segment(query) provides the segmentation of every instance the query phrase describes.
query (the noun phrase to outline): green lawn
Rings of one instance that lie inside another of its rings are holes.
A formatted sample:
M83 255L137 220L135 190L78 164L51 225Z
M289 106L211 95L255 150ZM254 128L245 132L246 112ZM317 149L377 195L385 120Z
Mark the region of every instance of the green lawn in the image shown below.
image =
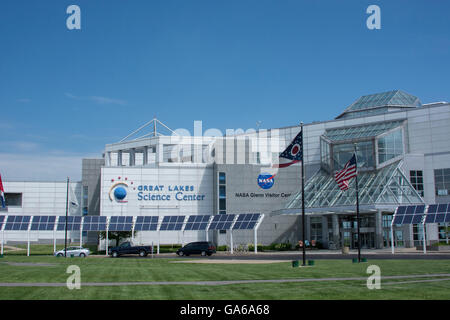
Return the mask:
M197 264L171 263L179 259L147 259L133 258L117 259L96 257L80 258L59 258L43 256L6 256L0 259L0 282L56 282L65 283L67 279L66 268L73 263L81 268L81 282L158 281L231 280L342 277L367 277L366 268L372 264L380 266L382 276L397 275L443 273L450 273L450 260L371 260L367 263L355 264L349 260L316 260L315 266L304 268L292 268L290 262L267 264ZM450 299L450 281L383 285L383 282L407 281L403 280L383 280L381 290L368 290L364 281L341 281L314 283L287 283L249 284L210 286L188 285L97 287L83 287L79 290L70 290L65 287L55 288L23 288L0 287L0 299L194 299L198 300L205 299ZM5 262L26 262L55 264L55 266L17 266L9 265Z

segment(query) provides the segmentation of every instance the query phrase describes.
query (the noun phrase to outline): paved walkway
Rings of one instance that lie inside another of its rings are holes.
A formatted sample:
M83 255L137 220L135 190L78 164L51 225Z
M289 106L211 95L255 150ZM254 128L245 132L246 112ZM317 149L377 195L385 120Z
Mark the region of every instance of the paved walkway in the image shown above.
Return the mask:
M367 277L342 277L338 278L304 278L282 279L260 280L240 280L218 281L170 281L124 282L89 282L81 283L81 286L125 286L148 285L199 285L214 286L238 284L261 283L290 283L313 282L342 281L366 281ZM450 280L450 274L432 274L416 275L394 276L387 276L381 277L382 280L393 279L438 278L433 280L437 281ZM65 287L67 283L0 283L0 287ZM392 282L388 284L398 284L402 282ZM416 280L423 282L428 280Z

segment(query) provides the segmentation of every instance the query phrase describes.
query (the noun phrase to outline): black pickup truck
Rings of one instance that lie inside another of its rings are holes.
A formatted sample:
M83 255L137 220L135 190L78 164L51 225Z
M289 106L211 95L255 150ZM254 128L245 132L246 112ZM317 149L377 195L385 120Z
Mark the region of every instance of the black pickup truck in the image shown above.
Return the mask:
M113 257L117 257L121 255L128 254L139 254L139 256L144 257L148 255L150 253L152 253L152 247L150 246L132 246L130 242L125 242L120 245L116 247L109 248L108 253L110 255Z

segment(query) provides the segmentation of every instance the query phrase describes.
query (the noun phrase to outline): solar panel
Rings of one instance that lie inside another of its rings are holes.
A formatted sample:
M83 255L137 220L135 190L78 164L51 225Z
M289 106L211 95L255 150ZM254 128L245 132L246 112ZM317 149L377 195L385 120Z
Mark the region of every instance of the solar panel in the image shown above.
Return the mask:
M109 231L131 231L132 229L133 216L111 216L109 224Z
M413 205L409 206L399 206L395 215L393 223L397 225L410 224L415 224L422 223L422 220L424 215L425 209L425 205Z
M237 229L244 230L250 230L254 228L260 216L261 215L257 213L255 214L239 214L239 215L236 222L233 227L233 230L239 230Z
M185 216L164 216L160 228L161 231L178 231L182 229L183 223L185 219Z
M7 216L7 218L4 230L25 231L27 231L31 218L31 216Z
M450 204L446 203L444 204L433 204L428 207L425 223L446 223L450 222Z
M106 231L107 216L85 216L83 222L83 231Z
M33 220L32 221L30 230L35 231L53 231L55 226L56 216L33 216Z
M209 215L195 215L193 216L189 216L184 230L187 231L187 230L198 231L202 231L206 230L209 221L211 216Z
M67 230L70 231L79 231L81 227L81 216L68 216L67 223ZM57 231L64 231L65 229L66 221L66 217L64 216L59 216L57 228Z
M401 215L405 214L406 210L407 207L405 206L399 206L397 210L396 215Z
M397 216L397 214L394 219L394 222L393 223L397 225L401 225L403 221L404 215Z
M138 216L136 220L135 226L135 230L138 231L157 231L158 219L159 221L158 216Z
M209 228L209 230L227 230L231 229L231 226L236 215L232 214L220 214L214 216Z

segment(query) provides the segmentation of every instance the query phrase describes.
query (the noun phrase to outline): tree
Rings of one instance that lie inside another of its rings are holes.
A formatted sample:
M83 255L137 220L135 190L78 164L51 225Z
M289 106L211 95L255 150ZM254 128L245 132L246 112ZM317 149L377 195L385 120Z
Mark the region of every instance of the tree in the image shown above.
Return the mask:
M132 232L130 231L115 231L113 232L108 232L108 239L111 240L115 240L116 242L116 246L118 246L121 240L126 239L132 237ZM102 231L101 233L100 231L100 237L102 240L106 239L106 231ZM136 231L135 230L134 235L136 235Z

